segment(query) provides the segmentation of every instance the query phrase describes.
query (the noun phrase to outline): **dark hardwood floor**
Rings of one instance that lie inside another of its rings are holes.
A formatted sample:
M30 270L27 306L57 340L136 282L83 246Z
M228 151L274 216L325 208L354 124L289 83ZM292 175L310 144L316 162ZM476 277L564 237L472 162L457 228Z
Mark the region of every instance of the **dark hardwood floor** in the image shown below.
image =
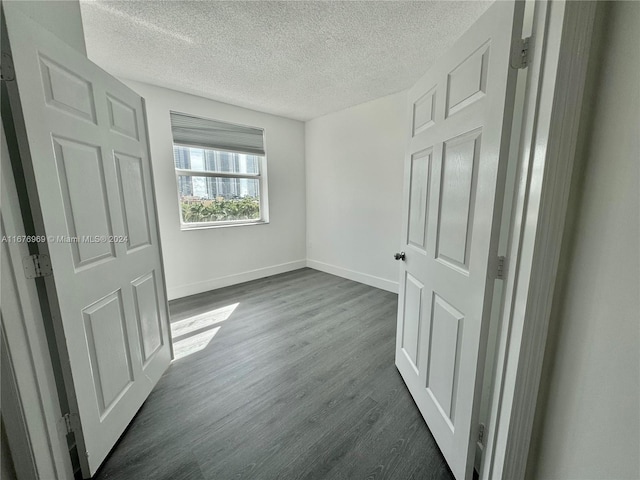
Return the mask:
M453 477L395 367L394 358L397 295L310 269L303 269L174 301L170 304L172 322L175 327L192 323L202 328L173 339L178 351L204 337L201 346L215 333L205 348L173 362L95 478L136 480L317 479L449 479ZM206 325L207 318L217 320L228 318L213 325Z

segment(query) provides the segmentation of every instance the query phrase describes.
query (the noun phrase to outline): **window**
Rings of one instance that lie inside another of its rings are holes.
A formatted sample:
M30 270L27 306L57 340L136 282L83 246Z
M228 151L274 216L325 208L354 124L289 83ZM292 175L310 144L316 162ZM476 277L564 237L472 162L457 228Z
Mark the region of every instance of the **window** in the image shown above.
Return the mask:
M266 198L264 133L262 129L232 124L171 112L171 119L173 138L173 149L182 229L212 226L225 226L268 222L268 208Z

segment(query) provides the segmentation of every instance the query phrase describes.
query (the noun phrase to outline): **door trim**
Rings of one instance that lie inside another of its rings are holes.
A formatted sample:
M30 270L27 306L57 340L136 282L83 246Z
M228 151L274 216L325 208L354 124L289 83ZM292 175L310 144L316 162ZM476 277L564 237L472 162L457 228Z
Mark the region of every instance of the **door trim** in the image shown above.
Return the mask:
M481 474L483 480L524 478L529 454L549 322L565 222L575 154L597 2L536 1L531 45L533 56L529 69L516 187L508 249L509 262L506 280L502 319L499 329L498 349L486 449Z
M63 425L59 400L35 282L18 273L22 271L22 258L30 253L26 243L8 243L3 246L2 271L10 276L12 285L2 287L2 334L13 375L15 391L18 405L13 406L22 417L24 430L20 433L29 448L29 452L14 452L11 435L9 441L14 461L27 462L37 475L29 476L23 478L47 478L63 480L74 478ZM11 169L4 128L2 132L2 222L7 235L25 236L25 232L16 187ZM15 294L15 298L3 298L7 295ZM17 472L19 480L24 469ZM2 405L4 413L6 405Z

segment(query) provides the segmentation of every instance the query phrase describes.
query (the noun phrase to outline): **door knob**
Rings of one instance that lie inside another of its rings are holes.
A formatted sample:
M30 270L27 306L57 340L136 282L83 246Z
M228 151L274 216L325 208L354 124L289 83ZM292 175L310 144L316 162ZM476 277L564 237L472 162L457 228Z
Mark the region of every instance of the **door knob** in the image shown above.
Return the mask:
M405 261L405 252L401 252L399 253L395 253L394 256L395 260L400 260Z

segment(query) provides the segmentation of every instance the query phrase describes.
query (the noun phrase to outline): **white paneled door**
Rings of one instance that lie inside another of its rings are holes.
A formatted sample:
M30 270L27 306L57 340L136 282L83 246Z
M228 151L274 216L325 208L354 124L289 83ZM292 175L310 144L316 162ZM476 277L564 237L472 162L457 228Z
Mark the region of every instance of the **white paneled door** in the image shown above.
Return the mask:
M157 230L144 107L140 97L59 39L8 6L5 11L15 78L8 82L12 109L19 130L23 127L27 138L19 135L21 156L38 234L48 238L40 247L49 254L53 272L46 285L57 342L84 476L93 475L170 363L171 356L166 297ZM7 52L3 42L3 63Z
M405 167L404 218L402 236L404 255L401 271L396 348L396 364L457 480L471 479L478 428L477 418L492 294L496 271L498 237L517 71L510 67L511 46L521 35L523 2L498 1L479 19L409 92L410 108L409 136Z

